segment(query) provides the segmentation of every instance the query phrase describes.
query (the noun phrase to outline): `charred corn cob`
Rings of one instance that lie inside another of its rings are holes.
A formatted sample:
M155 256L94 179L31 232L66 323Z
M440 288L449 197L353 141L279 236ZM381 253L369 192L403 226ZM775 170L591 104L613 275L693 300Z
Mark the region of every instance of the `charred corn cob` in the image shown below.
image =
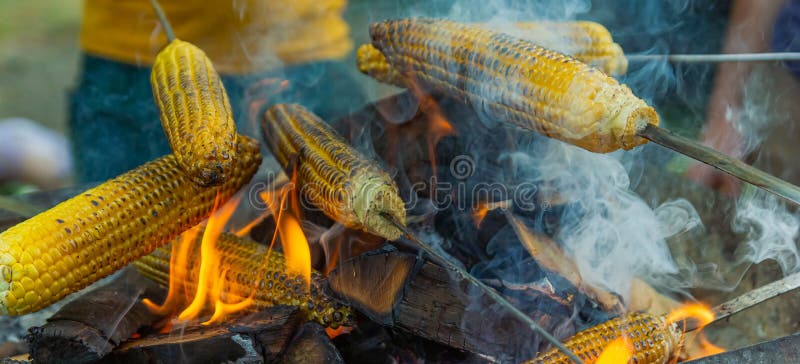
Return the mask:
M389 84L401 87L411 87L406 79L395 68L390 65L382 53L370 44L363 44L357 50L357 56L356 60L359 71L374 78L378 81Z
M285 170L292 168L291 161L296 160L293 170L297 175L301 193L331 218L349 228L360 229L390 240L398 239L403 233L381 215L387 213L401 223L405 222L404 204L392 179L375 161L368 158L350 146L327 124L314 114L299 105L291 104L278 104L268 109L261 120L262 132L267 145Z
M627 70L628 62L621 47L613 41L608 30L599 23L584 21L572 22L519 22L514 25L520 32L520 37L528 40L542 47L572 56L578 60L600 69L607 74L615 76L624 74ZM399 72L390 65L382 53L370 44L364 44L357 51L357 65L360 71L382 82L402 87L408 87L406 80Z
M668 324L663 317L639 313L635 313L616 318L578 333L566 340L564 344L586 364L594 363L606 347L615 339L625 337L630 342L632 351L629 363L647 364L666 363L677 356L682 340L682 333L676 324ZM572 363L563 353L554 348L540 355L527 363L540 364Z
M155 101L159 109L161 122L176 160L190 178L201 186L218 185L224 183L231 173L234 166L237 133L228 97L220 78L209 59L202 50L188 42L175 39L159 52L154 62L151 74L151 84Z
M253 176L261 160L258 141L241 136L238 145L238 153L229 180L218 188L210 189L198 187L180 171L175 157L171 155L160 158L110 180L7 230L0 234L0 314L19 315L36 311L110 274L172 239L185 230L207 217L211 213L217 193L221 200L227 200Z
M569 55L583 62L600 69L607 74L613 76L625 74L629 63L620 45L614 42L609 31L601 24L589 21L554 22L549 21L541 22L521 22L514 24L521 32L520 37L528 40L544 48Z
M370 28L372 43L395 69L406 77L412 77L423 86L443 94L469 101L488 116L498 120L504 120L526 129L532 130L595 152L608 152L620 149L630 149L647 141L635 134L649 124L658 124L658 117L654 109L635 96L630 89L598 70L568 56L539 47L529 41L484 29L443 20L425 19L404 19L373 23Z
M348 324L353 320L351 309L338 303L330 298L326 279L318 272L312 271L310 290L302 276L287 273L284 256L279 252L273 251L268 254L268 247L246 238L241 238L231 234L223 233L215 243L215 249L219 255L220 265L224 270L223 277L227 301L241 301L252 296L254 304L247 308L254 311L275 305L289 305L298 307L308 320L316 321L327 327L336 328L343 324ZM167 245L156 249L153 253L134 262L135 267L144 275L162 285L168 285L169 280L171 248ZM180 268L188 271L177 272L187 280L182 283L185 290L194 291L199 273L202 234L199 234L188 249L187 260Z

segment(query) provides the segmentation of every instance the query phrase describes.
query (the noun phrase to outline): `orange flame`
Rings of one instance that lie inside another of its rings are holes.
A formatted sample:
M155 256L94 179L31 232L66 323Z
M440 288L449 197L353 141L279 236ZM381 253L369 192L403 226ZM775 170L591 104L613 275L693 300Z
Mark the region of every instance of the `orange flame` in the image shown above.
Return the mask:
M633 346L627 336L622 336L615 339L606 346L595 363L598 364L609 364L628 363L633 356Z
M208 320L200 324L207 325L220 322L230 315L247 309L255 303L254 299L255 289L244 292L235 292L226 279L232 268L229 262L223 261L221 253L217 250L216 243L241 200L241 195L234 198L228 203L220 207L219 194L215 202L214 211L207 221L199 248L194 245L200 230L199 226L187 231L173 244L170 260L169 290L163 304L158 305L149 300L143 302L153 311L163 315L179 313L176 318L181 321L193 320L210 314ZM286 184L276 191L264 191L261 196L267 204L268 211L235 232L239 235L246 235L252 227L269 215L275 216L277 228L270 246L270 252L276 239L280 236L286 260L286 270L303 276L308 290L310 286L311 264L310 251L307 240L300 226L300 211L296 196L292 195L292 184ZM262 263L260 271L269 260L269 252ZM199 264L191 259L197 255L199 249ZM169 333L171 322L161 331ZM288 200L291 208L284 212Z
M703 303L690 303L681 306L668 314L666 318L666 323L674 323L684 321L697 327L697 332L694 338L696 341L696 345L692 345L690 348L684 344L684 348L688 348L689 359L693 359L725 352L724 348L715 345L708 340L702 330L706 326L715 320L715 315L712 309L707 305ZM694 341L684 338L685 342Z
M703 328L714 320L714 314L710 307L703 303L691 303L683 305L669 313L666 318L667 323L669 324L690 319L696 320L698 323L698 328Z
M431 164L432 174L435 178L437 175L436 150L436 146L440 140L446 136L455 135L457 134L451 123L446 118L441 111L440 107L433 97L423 91L423 90L413 78L410 78L411 87L410 88L411 93L419 100L419 109L426 114L428 121L428 132L426 135L429 159Z

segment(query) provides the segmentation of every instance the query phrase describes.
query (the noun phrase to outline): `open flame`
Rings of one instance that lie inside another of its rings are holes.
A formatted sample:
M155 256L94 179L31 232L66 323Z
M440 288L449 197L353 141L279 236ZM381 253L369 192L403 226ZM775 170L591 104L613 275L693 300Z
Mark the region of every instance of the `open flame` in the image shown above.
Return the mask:
M428 131L426 135L426 139L428 150L428 157L431 164L432 175L435 179L437 175L436 146L443 137L457 134L453 126L444 116L436 100L429 94L424 92L414 79L410 77L411 86L409 89L419 102L419 108L428 117Z
M688 359L693 359L725 352L725 349L710 342L702 331L703 328L715 320L715 315L712 309L707 305L703 303L688 303L674 310L667 315L666 320L668 324L681 322L698 328L691 341L684 336L684 347L688 355ZM690 346L686 343L694 343Z
M220 207L218 198L213 212L206 223L200 246L199 264L192 261L192 249L198 234L201 230L199 226L189 230L173 243L170 261L169 289L164 304L158 305L147 299L143 301L150 309L162 315L177 314L177 321L188 321L211 315L202 325L208 325L221 322L227 317L250 308L254 303L255 288L247 292L232 291L234 288L226 284L226 276L232 267L222 260L222 256L216 248L216 243L241 200L240 195ZM277 222L270 249L279 235L286 260L286 270L304 277L307 289L310 285L311 269L310 252L307 240L300 226L299 206L293 202L290 209L284 211L289 195L292 189L284 186L278 190L262 193L262 197L270 211L256 218L255 221L260 221L267 216L274 215ZM244 236L258 222L251 221L244 227L236 231L237 235ZM168 332L172 327L169 323L162 331ZM265 264L269 258L269 254L264 259Z
M633 346L627 336L621 336L609 343L598 358L595 364L611 364L628 363L633 356Z

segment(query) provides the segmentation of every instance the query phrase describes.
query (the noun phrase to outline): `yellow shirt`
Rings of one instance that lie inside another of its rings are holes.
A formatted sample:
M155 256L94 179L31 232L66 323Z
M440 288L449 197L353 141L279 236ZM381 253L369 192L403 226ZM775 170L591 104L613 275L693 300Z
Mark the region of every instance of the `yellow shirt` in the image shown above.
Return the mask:
M322 60L343 58L353 48L349 35L349 27L341 16L347 0L159 0L178 38L193 43L205 51L220 73L239 74L264 70L281 66ZM166 39L148 0L85 0L81 33L81 45L86 53L138 65L152 64L157 52L166 45Z

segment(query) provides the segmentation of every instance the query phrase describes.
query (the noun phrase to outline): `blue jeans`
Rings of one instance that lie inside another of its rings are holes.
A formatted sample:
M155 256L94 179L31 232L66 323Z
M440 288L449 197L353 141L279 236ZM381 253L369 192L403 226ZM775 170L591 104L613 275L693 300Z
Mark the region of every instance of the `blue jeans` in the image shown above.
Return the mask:
M150 68L131 65L85 54L82 60L82 72L78 87L69 94L70 119L69 124L78 183L102 181L123 173L157 157L170 153L169 146L161 127L157 109L154 103L149 79ZM256 124L247 120L249 102L246 98L246 90L253 84L266 79L272 80L265 107L272 104L286 102L300 103L328 121L346 115L362 106L367 101L353 75L356 67L339 62L318 62L288 67L282 70L242 76L223 76L222 80L228 93L236 122L241 133L261 138ZM289 82L279 89L282 80Z

